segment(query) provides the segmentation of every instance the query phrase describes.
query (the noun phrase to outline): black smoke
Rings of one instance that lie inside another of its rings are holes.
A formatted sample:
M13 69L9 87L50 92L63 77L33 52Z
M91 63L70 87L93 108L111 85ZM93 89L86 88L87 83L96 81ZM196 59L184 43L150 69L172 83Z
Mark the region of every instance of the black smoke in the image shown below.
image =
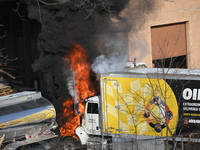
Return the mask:
M46 79L47 87L55 99L59 97L68 97L67 86L67 79L70 75L68 68L67 63L64 63L63 56L69 52L69 47L77 44L81 44L86 50L89 57L92 61L106 49L107 52L110 49L103 47L100 51L98 46L99 40L99 34L103 34L111 31L112 33L113 28L111 18L122 19L117 15L125 8L128 3L128 0L88 0L84 1L80 0L57 0L52 1L48 0L41 1L31 0L26 1L29 14L28 15L30 19L35 19L40 22L42 27L41 32L38 37L38 49L40 52L40 56L35 62L32 66L35 72L40 71L44 74L44 78Z

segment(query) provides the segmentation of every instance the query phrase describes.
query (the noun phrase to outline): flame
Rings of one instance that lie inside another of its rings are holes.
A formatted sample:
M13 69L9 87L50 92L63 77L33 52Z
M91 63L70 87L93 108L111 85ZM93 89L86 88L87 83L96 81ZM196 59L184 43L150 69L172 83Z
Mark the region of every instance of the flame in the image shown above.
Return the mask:
M63 125L59 130L60 130L60 133L61 137L70 136L75 137L73 138L78 138L75 136L75 132L74 132L77 126L79 126L80 118L75 112L74 114L74 100L72 98L67 100L63 103L64 111L63 109L64 121L60 124Z
M76 45L70 48L70 50L69 54L64 57L69 61L70 69L72 71L73 71L75 81L75 85L74 86L76 90L76 96L78 101L82 100L88 97L93 96L95 95L95 91L90 90L91 85L91 81L90 77L91 71L90 66L88 62L88 58L86 54L85 53L85 49L79 44ZM85 108L85 104L84 102L80 102L79 101L78 106L80 113L80 117L79 115L75 113L74 106L74 99L72 98L67 100L63 103L64 110L63 111L63 117L66 118L64 122L61 123L60 133L62 137L67 136L71 136L76 137L75 135L75 131L76 127L80 125L80 118L84 113Z
M89 96L93 96L94 94L95 93L91 91L90 88L91 83L90 76L91 71L90 66L88 62L88 58L83 47L80 45L75 45L72 49L74 50L66 57L69 61L70 59L70 68L73 72L74 70L75 78L75 87L77 91L78 96L78 100L81 100L86 98Z

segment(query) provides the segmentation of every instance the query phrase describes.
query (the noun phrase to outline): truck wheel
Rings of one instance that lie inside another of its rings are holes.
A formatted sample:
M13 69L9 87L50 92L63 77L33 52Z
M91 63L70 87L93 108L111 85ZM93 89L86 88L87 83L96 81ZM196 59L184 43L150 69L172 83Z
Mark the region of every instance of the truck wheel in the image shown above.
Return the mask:
M64 150L83 150L82 146L80 142L81 141L78 141L75 139L71 137L68 137L64 139L63 144Z
M112 147L112 139L107 139L107 141L106 146L102 149L107 150L113 150Z

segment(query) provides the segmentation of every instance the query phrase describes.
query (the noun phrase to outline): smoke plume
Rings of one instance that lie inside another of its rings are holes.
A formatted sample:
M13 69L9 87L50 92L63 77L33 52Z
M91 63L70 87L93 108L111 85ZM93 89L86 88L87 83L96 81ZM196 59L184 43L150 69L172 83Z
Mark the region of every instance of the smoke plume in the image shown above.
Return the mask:
M122 64L119 68L120 61L123 64L127 56L127 49L124 45L123 41L117 41L122 38L122 34L115 34L115 25L111 19L112 18L120 19L119 14L126 6L128 4L128 0L120 1L122 0L113 0L81 1L67 0L63 1L59 0L49 1L39 1L31 0L27 1L29 19L35 19L42 24L41 32L38 37L38 49L40 52L40 56L32 66L35 71L42 71L45 77L48 89L53 95L55 98L62 97L67 97L68 86L72 88L70 79L72 74L67 63L62 57L69 52L70 47L76 44L80 44L84 47L92 65L93 72L100 73L110 71L116 71L116 69L122 70Z

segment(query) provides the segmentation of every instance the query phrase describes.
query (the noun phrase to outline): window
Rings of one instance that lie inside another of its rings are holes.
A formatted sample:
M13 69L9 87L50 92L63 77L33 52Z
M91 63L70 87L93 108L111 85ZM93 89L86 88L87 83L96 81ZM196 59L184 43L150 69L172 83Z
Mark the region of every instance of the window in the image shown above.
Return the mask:
M186 23L177 23L175 24L165 25L153 27L151 29L152 50L152 59L155 66L156 67L161 68L187 68L187 54L186 47L187 49L186 36Z
M87 112L87 113L98 114L98 104L96 103L88 103Z
M181 56L174 57L162 59L153 60L154 67L157 68L187 68L186 61L187 63L186 59L186 55Z

